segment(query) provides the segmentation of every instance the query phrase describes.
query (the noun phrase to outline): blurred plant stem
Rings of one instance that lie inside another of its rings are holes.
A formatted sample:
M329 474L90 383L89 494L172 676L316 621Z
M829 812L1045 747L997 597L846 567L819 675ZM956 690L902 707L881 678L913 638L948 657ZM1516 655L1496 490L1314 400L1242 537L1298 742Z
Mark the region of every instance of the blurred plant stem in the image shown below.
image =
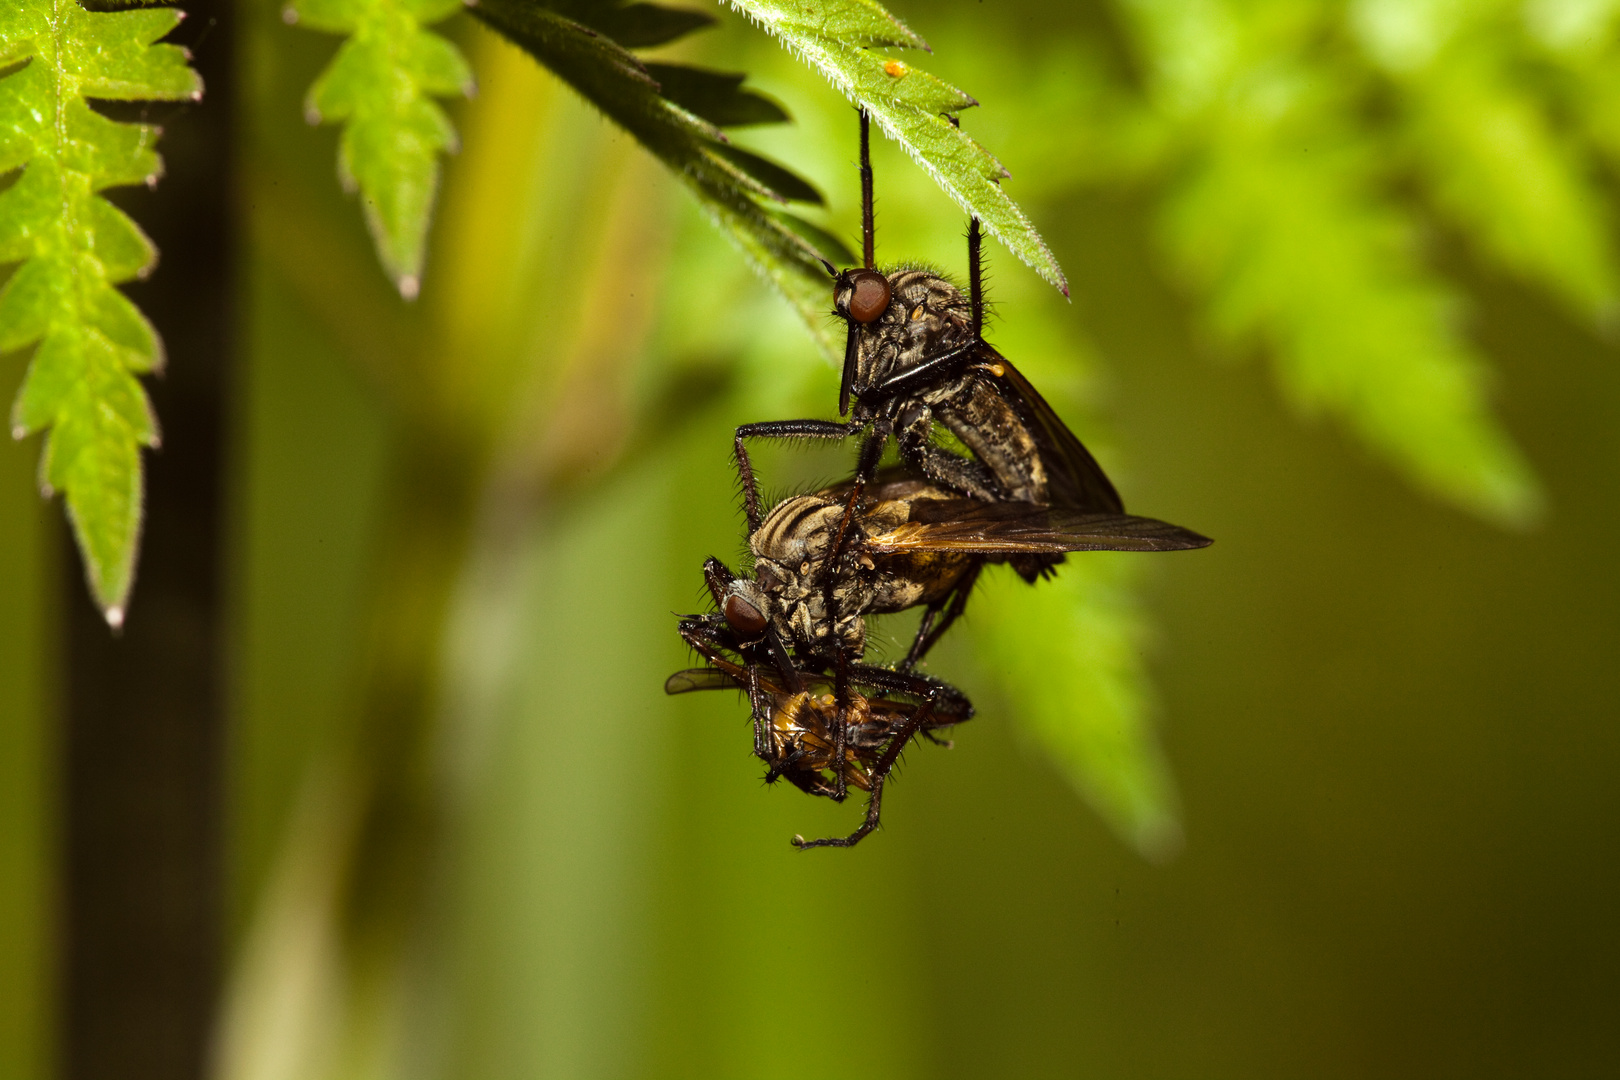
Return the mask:
M17 446L0 450L0 1075L18 1080L42 1080L51 1074L53 984L50 946L53 939L51 854L56 835L56 813L51 793L55 777L53 741L49 735L55 674L50 643L56 636L46 591L58 580L47 517L54 509L38 497L33 456ZM21 376L21 356L10 356L0 363L0 397L8 395Z
M363 649L350 678L348 722L330 736L302 793L238 963L222 1041L219 1076L240 1079L390 1076L416 1072L431 1056L429 1025L413 1023L412 993L421 991L422 932L438 883L449 808L441 754L456 738L440 729L446 613L472 552L500 552L555 489L610 464L629 428L628 381L663 271L664 180L631 142L600 122L526 57L483 32L470 30L471 51L487 92L464 114L468 151L452 171L425 289L422 332L413 340L371 336L394 321L388 310L366 311L367 252L350 240L322 240L318 214L289 195L297 183L287 179L257 188L259 257L282 274L340 349L353 357L391 408L392 450L372 541Z

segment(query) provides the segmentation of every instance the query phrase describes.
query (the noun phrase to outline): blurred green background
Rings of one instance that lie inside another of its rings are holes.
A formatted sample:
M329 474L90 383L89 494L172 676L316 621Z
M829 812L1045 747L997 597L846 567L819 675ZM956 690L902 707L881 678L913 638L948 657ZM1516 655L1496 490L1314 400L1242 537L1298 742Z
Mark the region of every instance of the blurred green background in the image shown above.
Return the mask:
M894 3L931 44L930 68L984 102L963 121L1015 177L1008 182L1069 271L1067 302L990 245L993 338L1060 407L1119 483L1130 506L1216 538L1191 556L1074 558L1058 582L1034 591L997 574L930 670L963 686L980 713L952 748L909 752L882 831L851 852L794 853L788 837L847 830L859 812L765 786L731 694L664 698L664 675L690 662L671 614L702 609L701 559L736 560L743 527L728 458L732 425L766 418L831 415L837 376L784 305L641 149L525 56L459 16L449 24L481 82L447 168L420 301L405 305L380 271L359 214L332 178L335 135L303 123L299 103L336 43L283 25L274 5L236 6L237 351L229 381L225 802L226 953L213 1074L230 1080L455 1077L1612 1077L1620 1057L1620 364L1612 329L1612 171L1578 172L1598 208L1503 239L1490 193L1391 168L1391 206L1415 207L1422 264L1457 297L1462 345L1491 367L1496 414L1538 478L1543 511L1410 467L1389 437L1292 407L1278 341L1222 331L1220 260L1177 231L1172 193L1199 160L1162 150L1207 122L1189 112L1156 129L1121 102L1179 99L1143 42L1168 4ZM62 609L84 600L32 480L36 447L0 448L0 1076L54 1076ZM731 15L674 54L749 73L794 126L738 137L813 178L829 200L824 222L849 237L858 214L851 110L784 51ZM1232 44L1218 96L1310 57L1312 4L1185 5L1173 59ZM922 257L961 273L962 215L888 144L876 146L880 259ZM1475 71L1569 8L1598 41L1566 70L1610 64L1613 15L1603 4L1483 4L1499 20L1449 42L1435 71ZM1435 135L1399 126L1424 90L1409 63L1369 98L1364 153ZM848 469L848 454L769 450L767 486L779 493ZM1544 65L1501 63L1561 129L1587 131ZM1075 639L1085 670L1031 684L1020 643ZM1041 732L1066 707L1125 725L1157 717L1157 744L1132 728L1064 740ZM1360 299L1319 296L1327 336L1356 333ZM1308 277L1345 250L1304 231L1292 257ZM1328 93L1359 94L1372 66L1316 70ZM1459 6L1414 4L1409 49ZM1556 257L1563 240L1550 224L1574 219L1595 255ZM1298 191L1257 182L1283 219ZM0 393L21 379L18 357L0 358Z

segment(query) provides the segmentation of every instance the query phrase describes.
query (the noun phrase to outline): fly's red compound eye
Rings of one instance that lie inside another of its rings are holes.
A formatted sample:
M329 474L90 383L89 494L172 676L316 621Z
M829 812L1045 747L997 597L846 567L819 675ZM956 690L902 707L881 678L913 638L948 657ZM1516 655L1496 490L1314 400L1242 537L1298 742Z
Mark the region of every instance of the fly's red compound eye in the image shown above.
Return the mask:
M723 605L723 613L726 620L733 630L746 638L756 637L764 631L767 621L761 612L741 596L733 594L726 599Z
M890 285L884 276L872 270L857 270L850 275L851 293L849 303L849 316L856 322L868 324L876 320L887 310L891 298Z

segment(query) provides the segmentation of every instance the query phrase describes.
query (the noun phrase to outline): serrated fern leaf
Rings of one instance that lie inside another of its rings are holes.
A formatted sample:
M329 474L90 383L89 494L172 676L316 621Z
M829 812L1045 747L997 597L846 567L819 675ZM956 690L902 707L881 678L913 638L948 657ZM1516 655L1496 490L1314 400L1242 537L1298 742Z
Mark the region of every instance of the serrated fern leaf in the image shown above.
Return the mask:
M711 217L733 240L756 269L790 300L826 356L841 357L843 341L834 339L826 314L830 287L820 259L846 255L824 232L758 200L821 202L821 196L803 180L781 166L731 145L721 125L770 122L786 116L777 105L741 89L741 77L670 65L646 65L606 32L611 26L630 27L632 40L645 41L678 27L693 28L649 5L542 3L537 0L482 0L472 13L534 57L642 143L690 187ZM569 15L591 19L589 25Z
M339 177L346 188L358 192L381 262L405 298L412 299L418 293L428 227L439 182L439 154L455 149L456 137L451 123L433 97L470 93L474 81L464 58L448 40L423 28L459 10L461 0L291 0L284 10L286 21L318 30L348 35L334 59L310 88L305 112L312 123L333 122L343 124L339 155Z
M1147 628L1131 598L1131 557L1090 553L1071 557L1054 579L1032 589L1008 575L999 575L978 592L969 624L977 651L996 672L998 682L1020 724L1072 784L1120 836L1150 858L1170 854L1179 840L1175 792L1152 725L1150 680L1142 657Z
M141 447L158 444L157 423L136 374L159 369L164 355L156 331L115 285L143 275L155 265L156 251L137 225L99 194L111 186L156 182L161 173L154 126L115 123L92 110L85 99L176 100L200 98L202 84L179 46L157 44L184 16L170 7L95 14L65 0L13 0L0 15L0 65L23 65L0 81L0 170L22 169L13 186L0 193L0 262L20 264L0 293L0 351L36 346L11 417L15 437L47 431L41 469L43 487L62 492L93 593L112 624L121 624L133 577L142 513Z
M964 92L919 69L874 50L889 47L929 50L926 42L873 0L725 0L819 71L848 99L867 111L882 130L902 146L958 205L981 220L985 227L1023 261L1067 296L1068 283L1054 256L1026 216L1002 188L1000 181L1010 175L1001 163L953 122L957 113L978 103Z

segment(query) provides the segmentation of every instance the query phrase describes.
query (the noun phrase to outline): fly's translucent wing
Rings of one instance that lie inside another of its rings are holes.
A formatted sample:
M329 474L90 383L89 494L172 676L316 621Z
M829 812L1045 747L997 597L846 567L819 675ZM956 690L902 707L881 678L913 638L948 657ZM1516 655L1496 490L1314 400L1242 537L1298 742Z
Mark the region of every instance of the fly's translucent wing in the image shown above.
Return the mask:
M1011 402L1024 419L1037 443L1047 474L1051 504L1100 513L1124 514L1123 502L1109 479L1091 454L1029 381L1013 365L987 344L981 344L979 355L983 364L990 369L984 376Z
M734 675L717 667L684 669L669 676L665 684L665 694L673 695L702 690L740 690L745 688L739 674Z
M965 499L939 500L921 499L912 501L908 520L890 531L867 537L862 547L870 554L942 551L984 555L1049 554L1086 550L1165 551L1207 547L1213 541L1196 532L1155 519L1120 514L1085 512L1072 507L1017 503L987 503Z

